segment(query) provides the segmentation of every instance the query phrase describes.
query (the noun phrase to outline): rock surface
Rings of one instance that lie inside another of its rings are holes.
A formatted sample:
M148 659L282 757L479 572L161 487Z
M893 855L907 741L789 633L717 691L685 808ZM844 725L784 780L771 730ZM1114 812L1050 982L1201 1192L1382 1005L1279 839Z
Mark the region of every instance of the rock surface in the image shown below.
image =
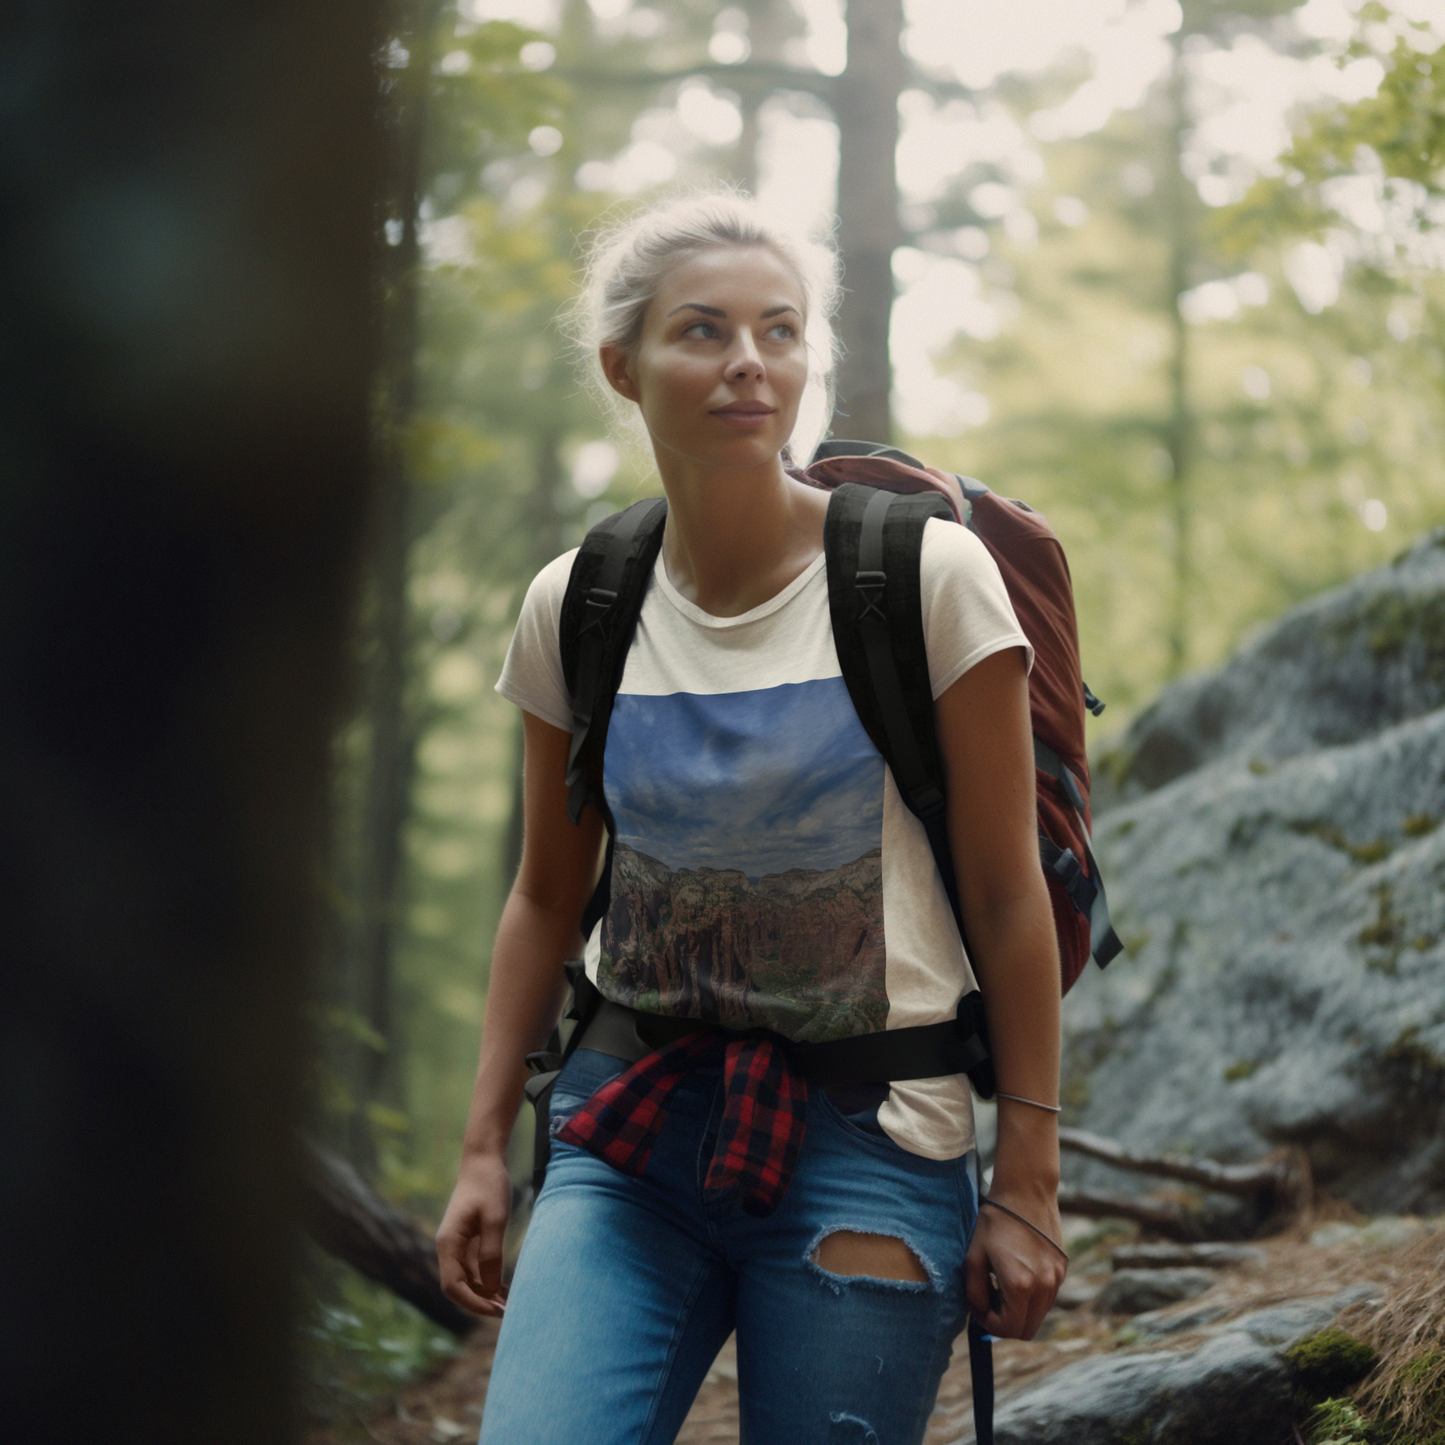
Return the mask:
M1219 1327L1213 1336L1194 1348L1098 1356L1061 1369L1037 1386L999 1404L995 1417L996 1445L1112 1445L1135 1440L1153 1445L1240 1445L1244 1442L1288 1439L1293 1415L1292 1383L1283 1352L1296 1341L1325 1326L1362 1295L1358 1287L1324 1299L1305 1300L1243 1316ZM971 1430L957 1445L973 1439Z
M1436 1209L1445 1201L1445 815L1445 534L1444 529L1428 536L1403 557L1293 611L1217 672L1172 687L1096 765L1096 840L1127 955L1082 979L1065 1007L1067 1120L1146 1152L1195 1152L1226 1160L1253 1159L1282 1144L1304 1147L1319 1184L1368 1211ZM1071 1178L1119 1185L1102 1165L1071 1165Z
M1215 1275L1210 1269L1183 1267L1121 1269L1114 1274L1092 1302L1096 1313L1135 1315L1164 1308L1202 1294L1215 1284Z

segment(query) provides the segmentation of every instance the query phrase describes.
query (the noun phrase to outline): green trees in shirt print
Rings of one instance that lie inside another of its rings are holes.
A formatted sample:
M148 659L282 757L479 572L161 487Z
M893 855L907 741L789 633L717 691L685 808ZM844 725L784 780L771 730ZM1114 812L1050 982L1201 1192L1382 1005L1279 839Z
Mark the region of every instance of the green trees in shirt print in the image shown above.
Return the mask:
M800 1041L844 1037L885 1027L887 1013L880 849L830 871L796 869L751 880L738 869L676 869L624 845L617 845L613 858L612 903L603 925L598 978L608 995L635 1007L714 1021L733 1027L765 1027Z

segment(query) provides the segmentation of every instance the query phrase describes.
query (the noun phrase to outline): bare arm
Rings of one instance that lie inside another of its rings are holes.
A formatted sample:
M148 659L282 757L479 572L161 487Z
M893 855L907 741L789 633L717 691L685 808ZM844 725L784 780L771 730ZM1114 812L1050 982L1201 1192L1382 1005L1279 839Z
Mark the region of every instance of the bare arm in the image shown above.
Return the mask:
M985 999L999 1091L1051 1104L1059 1102L1059 965L1051 908L1038 854L1034 768L1023 651L1013 648L991 655L964 674L936 702L936 716L947 781L949 833L973 963ZM1045 1241L998 1209L982 1208L968 1259L968 1297L973 1314L991 1334L1032 1339L1062 1282L1066 1262ZM1056 1117L1046 1111L1000 1099L997 1153L989 1195L1057 1241L1062 1237L1057 1202L1059 1163ZM1002 1301L995 1309L990 1301L989 1275L996 1277Z
M569 734L524 712L524 837L521 866L501 916L492 958L479 1067L468 1116L458 1181L438 1232L437 1246L442 1288L454 1302L479 1314L499 1316L505 1303L501 1278L502 1246L511 1199L506 1153L526 1077L525 1054L543 1047L559 1012L563 985L561 963L581 950L578 921L599 873L602 819L590 808L575 827L567 816L565 774Z

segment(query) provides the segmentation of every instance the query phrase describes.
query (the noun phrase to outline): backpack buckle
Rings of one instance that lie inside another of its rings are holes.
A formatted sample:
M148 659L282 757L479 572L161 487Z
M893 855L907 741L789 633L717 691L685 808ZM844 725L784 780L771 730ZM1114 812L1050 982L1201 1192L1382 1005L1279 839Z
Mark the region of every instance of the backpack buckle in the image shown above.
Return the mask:
M591 587L584 601L584 615L579 632L580 636L595 635L606 638L606 618L617 600L617 592L599 587Z
M886 573L881 571L861 570L857 572L854 585L862 596L862 609L859 615L860 621L872 616L886 623L886 618L880 604L882 600L887 580Z
M935 782L929 782L924 785L912 790L909 796L910 810L921 819L928 820L944 812L946 799L942 790Z

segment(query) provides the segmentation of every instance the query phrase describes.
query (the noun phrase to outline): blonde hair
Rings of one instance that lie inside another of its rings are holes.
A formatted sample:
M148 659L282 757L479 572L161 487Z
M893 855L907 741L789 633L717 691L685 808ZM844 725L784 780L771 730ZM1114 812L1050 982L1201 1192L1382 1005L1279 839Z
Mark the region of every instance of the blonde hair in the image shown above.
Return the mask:
M753 199L738 189L725 189L671 197L606 220L584 240L584 267L582 288L563 321L570 334L584 383L614 427L636 435L637 412L609 387L599 363L599 348L606 344L631 353L640 341L646 310L667 275L680 262L708 250L755 247L768 248L795 272L802 289L810 367L809 392L794 435L804 459L825 431L831 416L838 346L832 322L841 292L839 258L830 240L807 236L767 218Z

